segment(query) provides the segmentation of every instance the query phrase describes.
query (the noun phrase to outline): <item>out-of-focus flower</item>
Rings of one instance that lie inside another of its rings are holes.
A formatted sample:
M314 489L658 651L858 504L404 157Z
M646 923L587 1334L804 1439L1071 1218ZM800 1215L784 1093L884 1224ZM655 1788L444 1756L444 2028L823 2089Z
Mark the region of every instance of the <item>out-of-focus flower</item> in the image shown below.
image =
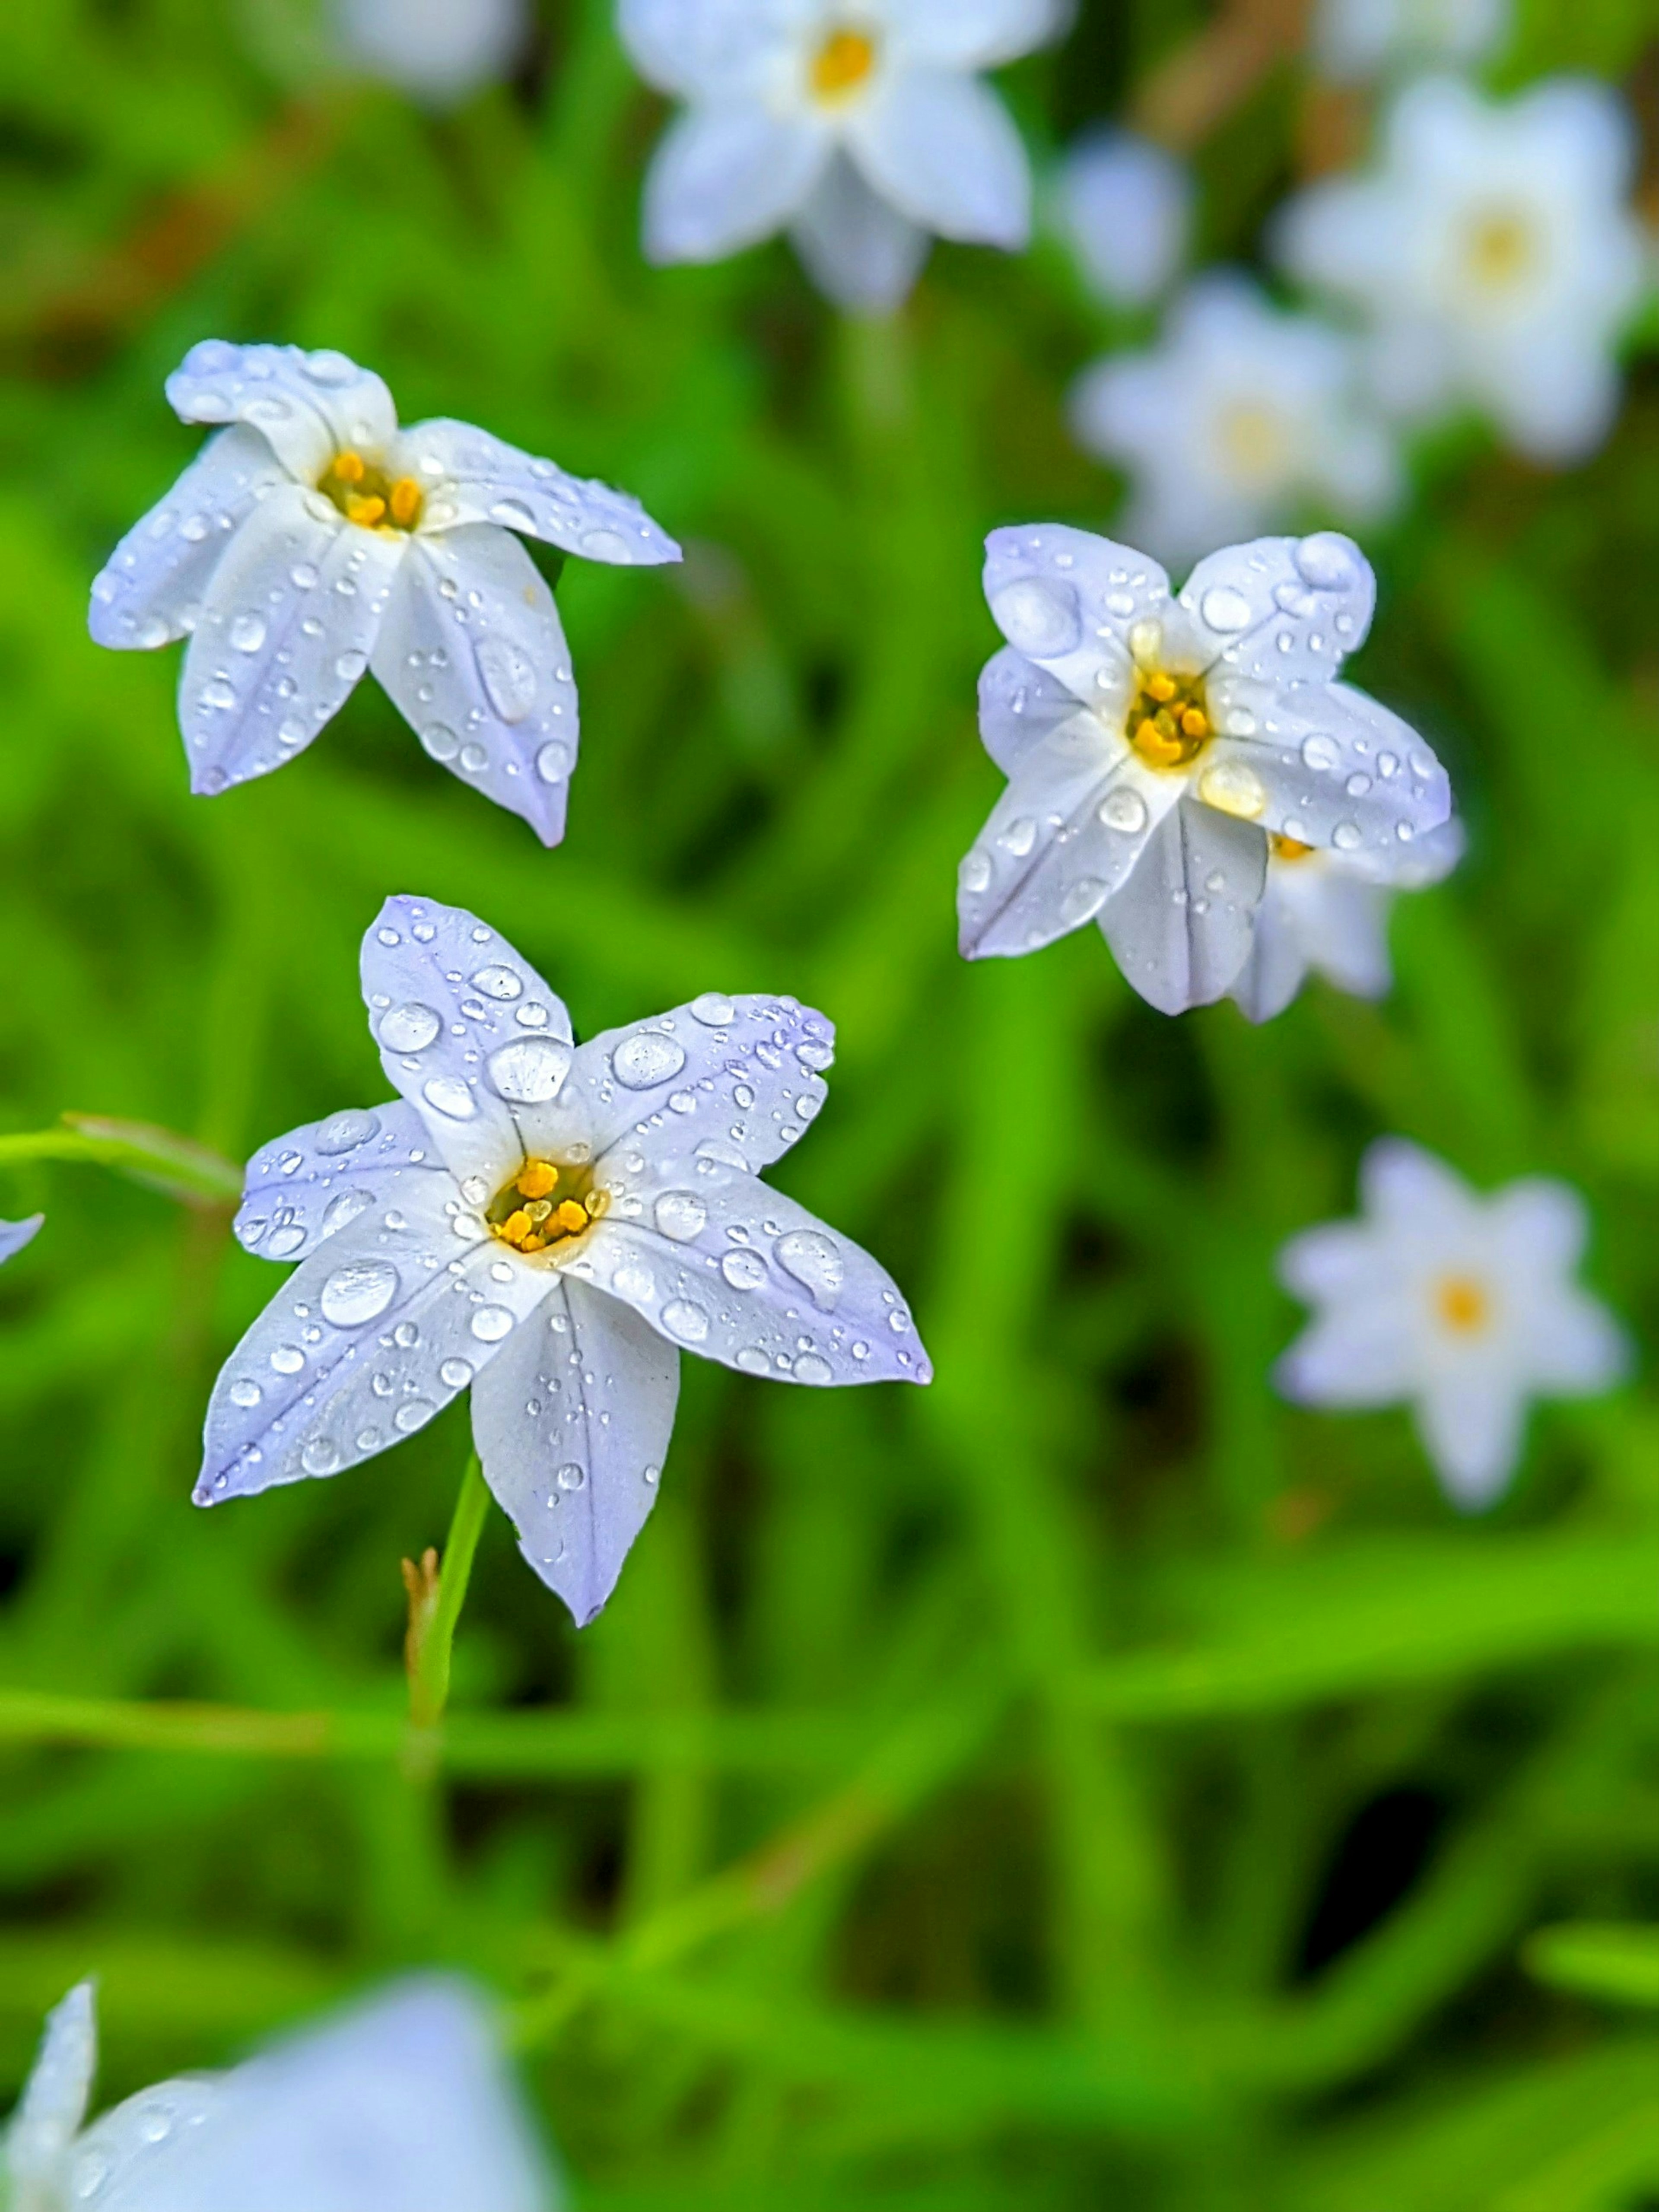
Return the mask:
M151 649L187 635L179 708L194 792L210 794L282 767L305 748L371 669L434 760L531 823L546 845L562 838L578 736L577 696L554 598L514 532L607 564L653 564L678 559L678 549L631 498L531 456L470 425L439 418L400 429L386 385L337 352L210 341L195 346L167 384L167 398L185 422L225 423L162 501L128 532L93 586L89 627L100 644Z
M229 2072L167 2081L140 2092L84 2127L97 2058L93 1984L79 1984L50 2015L35 2066L6 2134L0 2170L10 2182L9 2212L553 2212L557 2191L520 2110L483 2008L463 1984L435 1977L409 1979L323 2026L283 2040Z
M758 1179L819 1111L834 1047L831 1024L790 999L715 994L575 1047L566 1007L509 945L469 914L428 900L392 898L363 941L362 986L385 1070L402 1097L371 1110L347 1109L266 1146L252 1159L236 1233L248 1250L302 1264L226 1363L209 1407L199 1504L356 1465L418 1429L471 1383L474 1434L487 1482L516 1525L526 1559L585 1626L603 1606L653 1503L672 1428L681 1346L744 1371L810 1385L931 1378L901 1294L869 1255Z
M1472 66L1493 53L1508 33L1511 12L1510 0L1322 0L1314 20L1312 52L1319 72L1333 82L1351 83L1398 72L1443 65Z
M1197 279L1174 305L1161 343L1140 355L1108 356L1084 373L1073 391L1071 410L1075 434L1085 449L1126 469L1135 486L1127 534L1173 561L1190 560L1206 545L1293 520L1299 509L1324 506L1354 521L1375 518L1398 497L1400 477L1393 437L1362 392L1355 341L1312 316L1280 313L1241 275L1220 270Z
M1559 77L1500 104L1453 79L1422 80L1401 95L1388 119L1381 167L1368 175L1314 185L1289 204L1281 221L1280 252L1295 275L1355 304L1368 317L1370 369L1380 399L1403 416L1425 416L1467 401L1487 411L1516 448L1542 461L1569 461L1591 452L1609 428L1620 396L1613 340L1641 292L1644 255L1643 233L1627 203L1636 149L1626 107L1607 86Z
M1054 0L620 0L621 33L641 74L660 90L687 103L655 155L645 188L645 251L657 263L716 261L786 228L814 280L834 301L855 310L890 309L907 294L926 256L929 234L1018 250L1029 237L1030 182L1024 148L1000 99L974 74L1025 53L1051 33Z
M1059 184L1059 208L1066 229L1090 281L1099 294L1112 305L1133 307L1149 304L1172 283L1186 252L1192 214L1193 185L1187 167L1163 148L1129 131L1109 130L1090 134L1070 150L1062 167Z
M1461 859L1464 843L1462 824L1454 818L1395 852L1348 855L1333 848L1323 852L1279 836L1269 836L1266 888L1255 915L1251 952L1230 994L1253 1023L1273 1018L1294 1000L1310 969L1356 997L1384 996L1392 981L1388 945L1388 916L1395 892L1426 887L1443 879Z
M0 1264L10 1259L31 1242L43 1224L45 1218L43 1212L16 1222L0 1220Z
M1385 1139L1371 1147L1361 1168L1362 1218L1321 1225L1291 1240L1279 1257L1285 1287L1316 1310L1313 1322L1280 1362L1275 1379L1283 1395L1306 1405L1352 1409L1411 1402L1425 1445L1452 1501L1465 1510L1488 1505L1504 1487L1520 1456L1526 1407L1532 1397L1595 1393L1610 1386L1625 1369L1628 1347L1612 1316L1574 1280L1587 1237L1586 1209L1576 1191L1559 1182L1528 1177L1482 1198L1440 1160L1401 1139Z
M526 0L335 0L338 36L349 57L369 74L403 88L422 101L441 106L460 100L480 85L507 72L525 44L528 28Z
M980 684L981 736L1010 783L959 871L961 945L967 957L1023 954L1097 918L1129 982L1154 1005L1170 1013L1221 997L1244 967L1267 872L1267 832L1350 856L1392 854L1447 819L1451 802L1445 773L1418 734L1367 695L1334 680L1343 658L1364 640L1374 607L1375 578L1358 547L1337 533L1262 539L1213 554L1196 566L1176 600L1163 569L1139 552L1073 528L1045 525L995 531L988 538L984 589L1008 646L988 663Z

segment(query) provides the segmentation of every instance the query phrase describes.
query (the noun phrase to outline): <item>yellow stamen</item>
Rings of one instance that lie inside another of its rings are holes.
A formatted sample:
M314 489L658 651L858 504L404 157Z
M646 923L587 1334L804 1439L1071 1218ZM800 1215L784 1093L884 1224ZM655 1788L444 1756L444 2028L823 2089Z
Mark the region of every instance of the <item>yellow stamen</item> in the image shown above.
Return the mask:
M1269 832L1269 842L1273 857L1283 862L1295 862L1309 857L1316 848L1312 846L1281 834Z
M404 475L392 481L383 468L351 447L337 453L318 481L317 488L355 526L384 532L413 530L419 521L425 497L416 478Z
M1160 703L1166 703L1176 696L1177 687L1173 678L1164 672L1156 672L1146 678L1144 688L1151 697Z
M504 1241L514 1244L521 1244L532 1231L533 1225L531 1217L524 1209L514 1211L500 1226L500 1233Z
M551 1160L531 1159L503 1186L484 1212L492 1236L524 1255L538 1254L551 1247L564 1247L585 1231L605 1208L609 1193L591 1184L591 1170L585 1164L562 1168ZM556 1194L562 1182L568 1193L562 1200Z
M556 1188L558 1178L558 1170L545 1162L533 1161L527 1164L517 1179L516 1188L520 1195L533 1200L544 1198Z
M1146 665L1144 658L1138 672L1138 689L1125 724L1130 744L1146 765L1163 770L1183 769L1196 758L1213 734L1201 676L1175 673L1163 667Z
M811 65L811 84L813 95L821 102L832 104L844 99L864 83L875 66L876 42L866 32L842 27L831 32L820 45Z
M417 481L410 477L401 477L392 483L390 494L390 511L393 522L404 530L410 529L419 516L422 502L422 491Z
M554 1212L552 1218L558 1226L569 1234L574 1234L588 1226L590 1217L585 1206L579 1201L568 1200L561 1202Z
M336 456L331 471L343 484L357 484L362 483L368 471L363 458L353 449L345 449Z
M1467 1276L1452 1275L1443 1278L1436 1287L1435 1305L1442 1322L1455 1334L1468 1335L1481 1331L1490 1317L1491 1302L1487 1291L1480 1281Z
M386 501L378 495L364 495L348 494L345 500L345 511L349 520L362 527L371 528L380 523L386 511Z
M1209 733L1209 726L1206 714L1197 708L1188 707L1180 716L1180 728L1188 738L1202 738Z

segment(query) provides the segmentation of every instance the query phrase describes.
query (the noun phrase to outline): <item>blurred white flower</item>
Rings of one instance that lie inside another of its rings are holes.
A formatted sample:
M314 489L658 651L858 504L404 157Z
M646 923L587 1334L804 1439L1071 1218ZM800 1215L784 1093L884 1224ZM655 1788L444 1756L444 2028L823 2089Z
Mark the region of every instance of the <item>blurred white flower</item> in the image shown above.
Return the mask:
M9 2180L9 2212L552 2212L558 2197L549 2169L529 2132L483 2007L463 1984L436 1977L410 1979L320 2027L287 2039L228 2072L169 2081L142 2091L84 2127L97 2057L93 1985L78 1984L50 2015L38 2059L5 2136L0 2177Z
M1328 80L1345 84L1435 66L1471 67L1493 53L1509 33L1512 0L1320 0L1310 40L1316 67Z
M1376 999L1387 994L1392 980L1388 946L1388 918L1395 893L1437 883L1459 862L1465 844L1462 824L1454 818L1393 853L1347 855L1334 848L1323 852L1282 837L1269 836L1265 893L1255 915L1251 952L1230 994L1253 1023L1268 1021L1291 1003L1311 969L1351 995Z
M1627 1363L1627 1343L1612 1316L1574 1280L1587 1237L1586 1209L1576 1191L1559 1182L1528 1177L1483 1198L1434 1156L1401 1139L1386 1139L1371 1146L1361 1169L1362 1218L1308 1230L1283 1248L1279 1273L1287 1290L1316 1309L1313 1322L1280 1361L1275 1380L1285 1396L1310 1406L1349 1409L1411 1403L1426 1449L1453 1503L1466 1510L1488 1505L1505 1487L1521 1454L1526 1407L1533 1397L1597 1393L1618 1379Z
M459 100L481 84L507 72L525 44L529 27L526 0L336 0L337 33L348 56L366 72L399 87L421 100L439 106Z
M188 635L179 702L193 791L209 795L283 767L309 744L371 670L434 760L524 819L550 847L562 839L578 738L577 695L554 596L514 532L542 539L563 552L620 566L677 561L680 550L629 496L567 472L465 423L440 418L402 428L385 382L337 351L209 341L195 345L166 389L181 420L223 424L161 502L129 531L92 586L90 632L105 647L150 649Z
M1644 235L1627 202L1636 161L1634 133L1625 103L1606 85L1566 77L1546 81L1509 102L1493 102L1455 79L1425 79L1404 92L1388 117L1381 165L1370 174L1318 183L1292 200L1283 213L1279 250L1293 274L1356 305L1367 319L1370 374L1382 403L1406 417L1427 416L1467 402L1486 410L1516 448L1541 461L1568 461L1592 452L1610 428L1620 395L1613 343L1644 284Z
M38 1214L16 1222L0 1220L0 1264L14 1256L30 1243L44 1224L44 1213Z
M1054 0L620 0L620 32L643 76L687 105L657 150L645 187L645 248L656 263L716 261L786 228L815 282L843 307L871 311L894 307L914 283L932 234L1018 250L1030 229L1030 173L1024 144L1000 100L974 74L1025 53L1051 33Z
M1128 981L1152 1004L1170 1013L1223 996L1245 965L1267 871L1267 832L1351 856L1389 856L1445 821L1451 805L1446 775L1420 737L1377 702L1335 679L1344 656L1364 641L1375 602L1375 578L1358 545L1336 533L1258 540L1212 554L1195 567L1177 600L1162 568L1135 550L1073 528L1047 524L993 532L983 579L992 614L1009 642L987 665L980 681L981 735L1009 784L959 871L960 946L968 957L1021 955L1097 918Z
M1129 131L1105 130L1090 134L1070 150L1061 167L1058 191L1059 212L1086 275L1097 292L1110 304L1132 307L1147 306L1172 283L1186 252L1192 216L1193 185L1188 167L1164 149Z
M1107 356L1083 374L1072 391L1071 416L1075 434L1087 451L1126 470L1135 489L1125 532L1171 561L1190 561L1206 546L1286 523L1310 507L1329 508L1348 520L1373 520L1395 503L1401 486L1394 440L1360 388L1355 342L1314 317L1279 313L1241 274L1216 270L1195 280L1172 307L1161 342L1139 355Z

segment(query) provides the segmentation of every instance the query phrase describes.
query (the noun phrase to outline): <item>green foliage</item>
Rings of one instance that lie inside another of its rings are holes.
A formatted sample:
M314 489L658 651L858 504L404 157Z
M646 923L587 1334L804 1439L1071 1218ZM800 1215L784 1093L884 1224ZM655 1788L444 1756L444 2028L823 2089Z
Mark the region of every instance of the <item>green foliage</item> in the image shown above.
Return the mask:
M1398 913L1396 993L1376 1008L1316 989L1263 1033L1224 1006L1170 1024L1131 997L1092 932L1013 965L957 961L953 871L999 786L975 734L981 534L1010 520L1110 520L1115 488L1069 447L1060 394L1101 335L1052 247L1020 261L948 248L890 327L837 325L777 246L708 271L649 272L636 252L637 180L659 115L620 58L602 0L550 7L526 79L433 119L380 91L262 75L276 17L192 0L33 0L3 27L1 509L0 1123L37 1133L68 1111L190 1133L170 1167L191 1206L111 1174L147 1136L89 1124L27 1154L0 1135L0 1212L49 1219L1 1279L0 2074L20 2081L43 2010L81 1972L102 1977L108 2092L233 2055L257 2034L404 1961L453 1959L502 1991L532 2087L593 2212L1634 2212L1659 2200L1650 2058L1639 2013L1601 2008L1635 1954L1579 1929L1522 1943L1542 1922L1638 1920L1655 1907L1651 1578L1659 1425L1640 1389L1539 1416L1514 1493L1480 1523L1449 1511L1402 1416L1319 1419L1278 1406L1265 1377L1295 1320L1270 1271L1287 1233L1350 1206L1358 1153L1380 1129L1414 1134L1483 1183L1528 1170L1569 1176L1596 1206L1595 1282L1635 1323L1653 1320L1658 790L1650 606L1659 504L1659 388L1640 370L1613 443L1576 475L1540 476L1471 438L1425 456L1411 513L1374 545L1383 597L1358 678L1420 723L1449 761L1473 834L1467 866ZM399 1560L443 1540L468 1446L460 1412L352 1474L202 1514L189 1499L210 1379L277 1278L231 1246L212 1160L383 1090L356 991L358 937L389 890L470 904L538 961L586 1032L711 988L791 990L840 1025L830 1108L781 1181L880 1255L911 1293L939 1376L931 1391L788 1392L690 1363L661 1499L605 1615L579 1638L491 1515L479 1544L438 1766L409 1751ZM441 772L372 686L283 775L210 802L189 798L171 699L178 657L100 653L84 629L89 576L197 444L164 408L162 375L204 335L337 345L386 374L405 416L453 413L633 489L689 547L681 573L567 568L559 583L586 720L568 844L551 855ZM1129 57L1156 61L1197 27L1088 0L1073 46L1013 72L1012 91L1039 143L1113 107ZM1631 0L1568 11L1527 11L1526 68L1627 64ZM1250 106L1252 195L1289 184L1301 86ZM1205 232L1245 252L1218 155Z

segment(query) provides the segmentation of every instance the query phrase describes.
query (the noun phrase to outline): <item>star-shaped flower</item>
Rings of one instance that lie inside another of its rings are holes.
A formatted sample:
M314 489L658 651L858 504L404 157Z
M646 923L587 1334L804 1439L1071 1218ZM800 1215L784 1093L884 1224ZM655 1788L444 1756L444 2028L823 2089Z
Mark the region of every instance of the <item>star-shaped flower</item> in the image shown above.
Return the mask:
M1313 1322L1280 1362L1275 1380L1283 1395L1305 1405L1354 1409L1410 1402L1426 1449L1453 1503L1468 1510L1488 1505L1505 1487L1520 1455L1526 1407L1532 1397L1596 1393L1619 1378L1628 1357L1622 1333L1605 1308L1574 1280L1587 1236L1586 1210L1577 1192L1559 1182L1528 1177L1483 1198L1433 1156L1398 1138L1374 1145L1361 1167L1362 1218L1316 1227L1291 1240L1280 1257L1285 1287L1316 1309Z
M1395 893L1428 887L1443 878L1462 857L1462 825L1455 818L1394 853L1349 856L1334 848L1322 851L1280 837L1269 837L1266 888L1255 917L1251 951L1229 994L1254 1023L1272 1019L1293 1000L1310 969L1352 995L1379 999L1389 989L1392 978L1388 945L1388 918Z
M566 1007L508 944L470 914L427 900L394 897L363 939L362 985L386 1073L402 1097L374 1109L349 1109L265 1146L251 1162L236 1232L250 1251L302 1263L228 1361L212 1395L197 1501L205 1504L352 1465L396 1444L471 1383L473 1430L486 1481L516 1525L526 1559L584 1626L601 1609L654 1499L673 1422L681 1346L748 1373L811 1385L931 1377L902 1297L870 1255L757 1177L803 1133L823 1103L834 1035L826 1019L787 999L706 993L684 1006L574 1046Z
M1215 270L1195 281L1173 305L1159 343L1141 354L1109 356L1085 372L1073 390L1070 410L1075 434L1086 450L1125 469L1135 489L1126 533L1172 560L1190 560L1208 547L1323 508L1355 520L1377 516L1396 501L1401 483L1393 438L1362 389L1353 339L1314 317L1281 313L1243 276Z
M483 2008L463 1984L434 1976L408 1979L329 2023L285 2039L228 2072L165 2081L139 2092L84 2127L97 2058L93 1985L78 1984L50 2015L37 2061L0 2148L0 2179L9 2180L11 2212L554 2212L555 2185L523 2118Z
M1209 556L1175 599L1164 570L1139 552L1072 527L1044 524L994 531L988 540L985 593L1009 646L989 661L979 685L982 739L1010 783L959 871L960 943L967 957L1023 954L1096 919L1131 984L1153 1004L1171 1013L1222 996L1243 969L1267 872L1267 833L1351 856L1393 854L1447 819L1451 800L1444 772L1417 733L1366 694L1335 680L1342 659L1364 639L1374 606L1375 578L1357 545L1336 533L1258 540Z
M43 1224L45 1218L43 1213L16 1221L0 1220L0 1264L10 1259L31 1242Z
M187 635L179 707L193 791L211 794L283 766L312 741L370 669L436 761L530 823L546 845L561 840L577 738L577 695L554 597L514 532L540 538L563 552L619 565L678 560L678 550L632 500L456 421L432 420L401 430L386 384L337 352L210 341L195 346L167 388L182 420L225 424L160 504L126 535L93 586L90 628L100 644L151 649Z
M1571 460L1594 450L1613 421L1620 392L1613 342L1641 292L1645 252L1642 231L1628 204L1635 166L1635 136L1626 106L1606 85L1559 77L1499 104L1455 79L1420 80L1401 94L1388 118L1381 164L1370 175L1329 179L1310 188L1288 204L1281 224L1281 254L1292 273L1354 304L1367 320L1373 380L1382 402L1406 416L1426 416L1466 403L1486 410L1518 449L1544 461Z
M890 308L907 294L925 258L929 234L1018 250L1030 234L1030 173L1023 144L1001 102L974 74L1029 52L1053 29L1054 0L620 0L621 33L642 76L686 106L655 155L645 191L645 250L654 262L716 261L786 228L811 276L831 298L851 308Z

